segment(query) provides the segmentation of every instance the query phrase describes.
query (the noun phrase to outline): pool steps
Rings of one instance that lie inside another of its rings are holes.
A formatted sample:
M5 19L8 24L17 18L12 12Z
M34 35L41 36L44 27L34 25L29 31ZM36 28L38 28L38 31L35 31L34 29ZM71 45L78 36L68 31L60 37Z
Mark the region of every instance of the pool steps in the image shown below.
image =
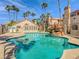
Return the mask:
M0 40L0 46L1 44L4 48L3 47L4 51L4 54L3 52L4 56L3 55L4 58L2 59L13 59L11 58L15 59L15 56L14 58L13 54L15 50L16 46L10 42L7 42L3 40Z

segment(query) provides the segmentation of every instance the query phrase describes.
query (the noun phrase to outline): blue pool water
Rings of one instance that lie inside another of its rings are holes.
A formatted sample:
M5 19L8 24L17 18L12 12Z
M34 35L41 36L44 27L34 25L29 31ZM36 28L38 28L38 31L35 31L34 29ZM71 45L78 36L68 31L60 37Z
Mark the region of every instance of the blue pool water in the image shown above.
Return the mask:
M50 34L46 33L27 33L27 34L21 37L17 38L13 38L7 41L10 42L11 42L17 46L15 53L16 59L60 59L60 58L62 55L64 50L67 49L78 48L78 46L68 43L68 39L66 38L61 37L51 36Z

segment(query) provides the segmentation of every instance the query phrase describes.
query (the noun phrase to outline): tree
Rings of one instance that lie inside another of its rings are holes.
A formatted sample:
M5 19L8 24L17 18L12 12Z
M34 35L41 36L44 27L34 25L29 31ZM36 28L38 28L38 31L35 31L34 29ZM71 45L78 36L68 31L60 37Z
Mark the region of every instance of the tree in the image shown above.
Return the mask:
M46 9L48 6L48 4L44 2L44 3L41 4L42 9Z
M32 12L31 15L32 16L34 17L36 14Z
M48 22L50 22L48 20L50 16L50 13L47 13L45 17L46 19L45 24L46 22L46 26L45 27L47 32L49 24Z
M8 5L4 8L8 11L9 20L10 22L10 8L12 8Z
M15 17L16 15L16 22L17 20L17 12L19 12L19 7L18 9L15 5L9 6L11 5L8 5L4 8L8 11L9 15L9 21L10 19L10 11L13 11L11 10L15 11L16 11Z
M26 21L26 13L23 13L23 16Z
M23 14L23 15L25 19L26 21L26 19L31 13L32 12L28 11Z
M46 13L48 14L42 14L40 17L42 21L42 22L44 25L44 30L47 31L48 27L48 20L50 16L50 13Z
M16 12L16 20L17 22L18 11L19 13L19 8L15 8Z
M45 15L46 14L41 14L41 16L40 17L42 21L44 21Z
M36 21L36 19L34 19L31 21L35 24L37 24Z
M60 17L59 24L60 26L61 14L61 9L60 4L60 0L58 0L58 4L59 16Z
M15 17L17 23L17 13L19 12L19 8L18 8L14 5L12 5L12 9L11 10L15 11Z
M42 10L43 8L46 12L46 8L48 7L48 4L44 2L41 4ZM44 31L46 31L46 19L44 14L41 15L43 15L44 27Z
M12 20L10 20L12 21L7 24L8 26L12 26L16 24L16 22Z

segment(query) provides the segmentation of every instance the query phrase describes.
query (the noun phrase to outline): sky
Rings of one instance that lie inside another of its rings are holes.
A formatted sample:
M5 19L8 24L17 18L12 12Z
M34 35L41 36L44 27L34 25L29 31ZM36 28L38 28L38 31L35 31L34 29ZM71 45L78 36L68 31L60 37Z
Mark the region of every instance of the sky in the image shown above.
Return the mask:
M29 17L30 19L39 18L39 17L43 12L44 14L44 11L41 7L41 3L44 2L48 3L48 8L47 6L46 12L48 12L52 14L50 15L54 18L59 18L59 13L58 6L57 2L58 4L57 0L0 0L0 24L5 24L5 23L10 21L9 18L8 12L7 12L5 8L7 4L8 5L14 5L19 8L20 12L19 10L18 16L18 20L23 20L24 18L23 17L23 13L26 11L30 10L32 12L36 13L36 16L34 17ZM79 0L70 0L71 11L79 10ZM64 13L64 7L67 6L67 0L60 0L61 5L60 3L61 11L62 16ZM11 16L11 20L16 20L12 18L15 18ZM13 11L12 14L10 15L13 15Z

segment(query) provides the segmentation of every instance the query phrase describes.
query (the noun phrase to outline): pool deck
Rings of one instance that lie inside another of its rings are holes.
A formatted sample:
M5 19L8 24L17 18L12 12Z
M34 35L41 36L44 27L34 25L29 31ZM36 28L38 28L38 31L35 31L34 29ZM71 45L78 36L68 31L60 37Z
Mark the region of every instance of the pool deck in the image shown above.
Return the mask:
M0 35L0 38L4 38L4 37L8 39L11 38L23 36L25 33L8 33Z
M61 58L62 59L79 59L79 48L77 49L72 49L64 50L63 54Z
M0 59L4 59L4 45L0 45Z
M69 39L68 42L74 44L79 45L79 39L72 37L68 35L64 35L61 37L65 37Z
M63 54L61 58L62 59L79 59L79 48L74 48L76 49L70 49L64 50ZM79 45L79 39L77 39L73 37L66 35L62 36L65 37L69 39L68 42L76 45Z
M5 34L0 35L0 38L7 38L8 40L9 38L19 37L24 35L28 33L31 33L31 32L20 32L20 33L5 33ZM39 33L48 33L48 32L39 32ZM33 33L33 32L32 32Z

